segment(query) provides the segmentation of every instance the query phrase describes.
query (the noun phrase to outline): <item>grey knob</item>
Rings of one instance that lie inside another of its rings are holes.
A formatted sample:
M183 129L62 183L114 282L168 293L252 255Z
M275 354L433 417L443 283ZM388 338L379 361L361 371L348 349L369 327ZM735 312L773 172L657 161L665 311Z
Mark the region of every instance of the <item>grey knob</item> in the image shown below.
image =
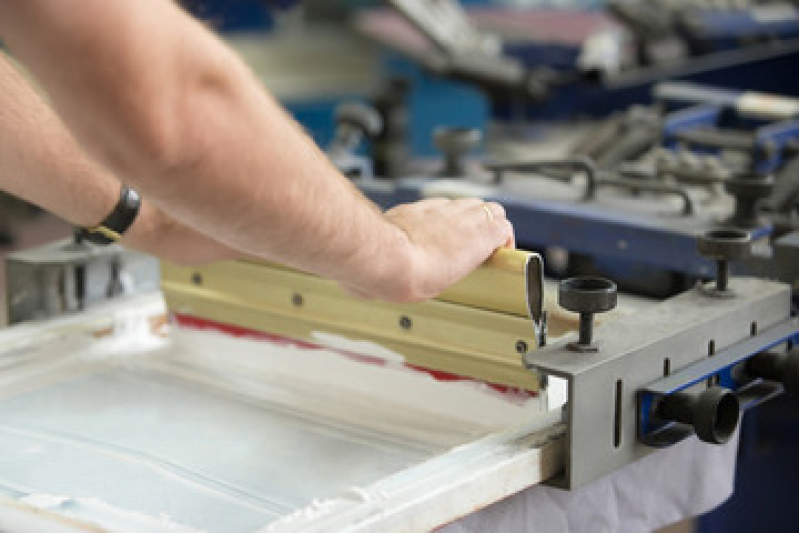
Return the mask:
M445 163L443 168L441 174L447 176L462 176L465 172L465 168L463 164L464 157L479 146L482 140L482 134L480 130L472 128L446 127L440 127L434 130L433 141L435 146L445 156Z
M603 278L586 276L567 279L559 283L559 305L565 309L580 314L579 339L577 343L573 343L570 347L578 351L597 351L597 347L593 342L593 322L594 314L609 311L616 307L617 301L617 285L611 281Z
M751 252L751 238L748 232L735 229L721 229L710 231L699 237L697 243L698 253L717 262L716 292L723 293L728 291L729 281L729 261L748 258Z
M335 116L337 127L334 140L328 151L332 153L345 153L357 147L364 138L373 139L382 133L383 125L382 117L373 107L357 102L340 104L336 109Z
M372 138L377 136L381 133L383 126L383 121L378 111L374 108L366 104L355 102L340 104L336 109L336 122L339 124L350 124L358 128L368 137Z
M733 175L725 183L725 190L736 199L735 211L728 221L731 226L744 229L751 229L759 227L762 223L758 211L758 204L764 199L770 196L774 189L774 178L770 175L761 175L753 173Z

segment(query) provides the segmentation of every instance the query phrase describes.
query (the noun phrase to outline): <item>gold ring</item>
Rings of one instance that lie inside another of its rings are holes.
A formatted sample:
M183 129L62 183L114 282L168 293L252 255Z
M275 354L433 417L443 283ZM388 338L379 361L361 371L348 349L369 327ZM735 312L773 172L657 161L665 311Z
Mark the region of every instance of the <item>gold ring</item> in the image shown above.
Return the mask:
M487 203L482 203L482 207L486 214L489 222L493 222L495 217L493 213L490 208L489 208Z

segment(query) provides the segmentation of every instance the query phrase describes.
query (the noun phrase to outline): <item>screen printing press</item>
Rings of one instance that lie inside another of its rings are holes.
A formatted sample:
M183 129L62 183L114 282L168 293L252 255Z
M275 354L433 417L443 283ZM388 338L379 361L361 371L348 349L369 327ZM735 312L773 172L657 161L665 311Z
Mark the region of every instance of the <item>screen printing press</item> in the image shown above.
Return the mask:
M618 296L613 283L599 278L575 278L556 285L543 282L543 263L537 254L502 249L477 271L432 302L398 305L352 299L331 282L275 265L235 261L191 269L162 264L161 291L143 291L102 302L103 287L145 287L151 275L138 255L118 250L98 252L79 243L64 243L9 256L9 328L0 332L2 394L0 406L0 528L4 531L214 532L445 531L646 531L712 508L730 495L739 412L799 385L799 355L794 347L799 321L790 314L791 286L757 279L724 276L658 303ZM698 245L705 253L749 245L724 232L704 236Z

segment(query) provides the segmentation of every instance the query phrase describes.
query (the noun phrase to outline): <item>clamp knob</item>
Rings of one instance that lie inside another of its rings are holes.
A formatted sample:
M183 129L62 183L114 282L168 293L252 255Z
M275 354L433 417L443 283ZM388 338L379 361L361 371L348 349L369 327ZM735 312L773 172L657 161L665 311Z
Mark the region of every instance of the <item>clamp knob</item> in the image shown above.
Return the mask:
M382 132L383 126L383 121L381 116L377 110L371 106L357 102L350 102L339 105L336 109L335 118L338 125L350 124L362 132L366 136L370 138L374 138Z
M383 119L376 109L368 105L357 102L347 102L336 107L335 116L337 127L330 152L346 152L353 149L365 138L374 139L383 131Z
M754 173L732 175L724 184L725 190L735 198L735 211L728 221L731 226L746 229L752 229L760 226L762 221L758 213L758 205L760 201L770 196L774 189L774 177L770 175L762 175Z
M594 314L608 311L615 308L617 303L617 285L611 281L603 278L586 276L571 278L560 282L558 297L560 306L569 311L580 313L579 341L568 346L573 350L583 352L593 352L599 350L593 342L593 322Z
M444 167L440 174L444 176L461 176L466 172L463 163L463 158L470 152L477 148L482 140L482 134L480 129L459 127L439 127L434 130L433 137L433 141L436 148L443 153L445 160Z
M699 237L697 243L697 248L700 254L717 262L716 293L727 293L729 284L729 261L734 260L748 258L751 252L751 238L748 232L735 229L721 229L710 231Z
M786 392L792 395L799 396L799 348L795 348L787 353L763 352L747 360L744 367L746 374L752 377L765 379L771 381L781 383Z
M740 415L740 406L737 396L729 390L718 386L714 386L698 394L683 392L674 393L664 398L657 406L656 414L659 418L678 422L692 426L700 440L713 444L722 444L728 441L738 426Z

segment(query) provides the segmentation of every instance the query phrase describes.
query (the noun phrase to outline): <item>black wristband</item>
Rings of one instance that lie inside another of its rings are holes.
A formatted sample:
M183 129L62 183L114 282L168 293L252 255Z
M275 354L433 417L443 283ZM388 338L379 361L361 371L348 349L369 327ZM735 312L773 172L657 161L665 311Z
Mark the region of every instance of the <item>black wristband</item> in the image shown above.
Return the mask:
M125 186L123 186L120 193L120 197L118 202L112 211L99 225L88 228L80 228L78 235L82 239L95 244L106 245L118 241L134 222L138 214L141 204L141 200L140 196L136 191Z

